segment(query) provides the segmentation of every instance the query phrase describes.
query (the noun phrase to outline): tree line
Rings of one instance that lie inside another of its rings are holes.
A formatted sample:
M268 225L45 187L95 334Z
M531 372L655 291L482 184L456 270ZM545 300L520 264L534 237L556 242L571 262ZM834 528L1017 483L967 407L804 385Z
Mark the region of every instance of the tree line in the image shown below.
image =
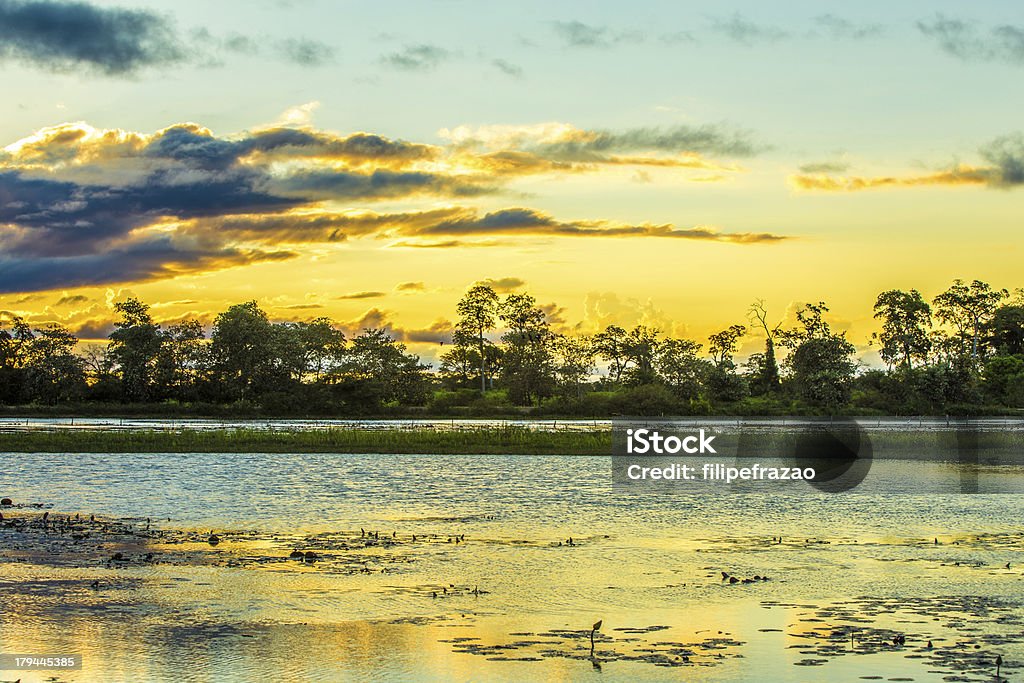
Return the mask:
M73 334L57 323L34 329L17 316L0 330L0 405L109 404L262 414L355 415L413 412L480 415L518 412L598 416L618 414L763 414L840 413L929 414L1007 411L1024 407L1024 293L996 289L983 281L956 281L929 303L917 290L888 290L877 295L873 310L880 329L870 339L887 368L873 369L859 365L847 334L830 326L826 302L808 303L797 311L794 325L774 324L764 301L754 301L743 320L710 335L706 341L671 337L643 324L628 329L613 324L592 335L558 333L533 296L520 292L503 296L482 283L469 288L456 306L456 320L450 340L443 341L437 369L424 364L385 328L367 328L349 339L332 319L322 317L303 322L272 322L254 300L232 306L215 318L209 338L197 319L164 326L154 321L147 305L135 298L114 304L117 319L107 344L81 347ZM756 334L764 348L738 363L736 355L745 336Z

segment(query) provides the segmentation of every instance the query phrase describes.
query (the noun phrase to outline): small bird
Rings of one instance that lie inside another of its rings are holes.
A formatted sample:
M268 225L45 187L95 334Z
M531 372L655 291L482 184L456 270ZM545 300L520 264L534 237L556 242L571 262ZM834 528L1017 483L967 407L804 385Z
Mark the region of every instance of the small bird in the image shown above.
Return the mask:
M997 681L1000 677L1000 671L1003 661L1002 656L998 654L995 661L997 670L996 675Z

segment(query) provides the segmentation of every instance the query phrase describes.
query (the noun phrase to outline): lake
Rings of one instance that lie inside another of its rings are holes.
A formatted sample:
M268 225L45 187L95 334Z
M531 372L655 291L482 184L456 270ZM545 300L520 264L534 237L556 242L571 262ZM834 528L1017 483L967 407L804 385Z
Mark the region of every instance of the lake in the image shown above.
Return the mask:
M0 679L81 681L422 680L696 680L719 681L993 680L995 655L1006 660L1002 670L1013 681L1024 658L1024 467L979 467L969 475L1009 494L956 494L965 465L924 461L877 460L864 490L841 495L808 490L760 493L612 485L610 458L553 456L162 454L1 454L0 493L20 503L45 503L52 514L128 518L142 532L145 518L162 533L146 540L157 559L142 561L130 543L118 563L76 554L69 539L0 528L0 652L80 653L82 670L0 673ZM288 559L295 549L316 552L316 562ZM33 508L16 508L4 515L39 515ZM204 541L212 531L222 540L216 547Z

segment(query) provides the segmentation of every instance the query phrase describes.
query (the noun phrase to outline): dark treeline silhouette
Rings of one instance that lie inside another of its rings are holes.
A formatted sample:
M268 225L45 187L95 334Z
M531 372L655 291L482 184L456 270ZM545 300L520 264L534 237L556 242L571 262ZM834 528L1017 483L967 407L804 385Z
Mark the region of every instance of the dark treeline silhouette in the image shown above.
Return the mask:
M165 413L351 415L414 413L488 415L528 411L553 415L774 414L840 413L875 414L952 414L1013 411L1024 407L1024 298L980 281L957 281L929 304L917 290L881 292L873 307L880 329L870 340L888 369L867 369L856 362L854 344L828 324L826 303L804 304L791 327L770 324L770 313L761 300L751 305L745 320L710 335L706 342L668 337L644 325L628 329L612 325L593 335L556 333L542 307L528 294L499 295L485 284L471 287L456 306L457 320L450 341L443 342L438 369L425 366L385 329L366 329L350 339L329 318L274 324L254 301L235 305L217 316L208 339L198 320L165 326L154 323L147 305L134 298L115 304L118 319L106 345L79 347L77 338L59 324L33 329L17 317L0 331L0 404L90 409L106 405ZM748 332L764 339L764 348L738 364L735 354Z

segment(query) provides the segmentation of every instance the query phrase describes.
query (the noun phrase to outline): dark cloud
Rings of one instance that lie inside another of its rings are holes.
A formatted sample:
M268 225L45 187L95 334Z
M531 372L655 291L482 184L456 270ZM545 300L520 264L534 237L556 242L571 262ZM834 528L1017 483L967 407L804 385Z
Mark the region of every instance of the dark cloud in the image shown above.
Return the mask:
M410 292L417 291L424 291L426 287L424 282L420 281L412 281L410 282L406 282L400 283L395 286L396 291Z
M84 65L106 75L130 74L146 67L171 64L185 60L187 55L169 19L148 10L97 7L83 2L61 2L42 0L0 0L0 56L30 63L50 70L65 71Z
M403 341L415 343L450 343L454 329L452 322L445 320L438 320L426 328L418 329L395 329L394 331L401 334L400 339Z
M437 46L426 44L404 46L400 52L395 52L382 57L382 62L397 69L409 71L425 71L432 70L452 56L448 50Z
M628 32L616 31L604 26L589 25L579 21L559 21L553 22L553 28L566 46L571 47L594 48L609 47L616 43L629 42L639 42L643 41L643 35L637 32Z
M489 287L500 293L507 293L520 288L526 285L526 281L516 277L502 277L500 278L488 278L476 282L475 284Z
M281 307L286 310L314 310L323 308L323 304L309 303L304 304L294 304Z
M74 335L79 339L84 340L96 340L107 339L113 332L115 328L114 322L110 320L98 319L82 322L71 330Z
M380 298L386 296L386 292L376 291L360 291L358 292L347 293L336 297L335 298L339 300L357 300L375 298Z
M506 75L515 78L523 78L523 69L517 65L514 64L503 59L494 59L490 61L494 67Z
M748 131L734 130L718 125L689 126L681 125L667 128L649 127L618 131L602 130L586 131L572 139L544 144L536 147L538 152L551 158L568 161L602 160L607 154L622 153L651 152L692 153L743 157L752 156L766 149L764 145L757 143Z
M333 61L335 53L332 47L322 42L304 38L293 38L280 41L277 47L280 54L288 61L297 65L309 67L321 66Z
M204 249L177 245L169 238L158 238L103 252L74 256L20 257L0 256L0 293L38 291L67 287L122 283L161 279L194 272L238 266L267 261L277 261L296 257L294 252L249 250L232 248Z
M399 172L387 170L376 170L370 173L360 173L326 169L312 169L295 172L277 182L277 186L286 193L317 199L365 200L406 197L418 194L440 194L461 197L473 196L495 192L497 188L492 185L485 185L470 179L461 179L441 174L416 171Z
M998 138L981 148L980 152L983 158L992 165L990 183L998 187L1011 187L1024 184L1024 135L1019 133Z
M1024 27L1005 24L991 27L987 31L981 30L973 23L938 15L934 19L917 22L917 28L926 36L937 42L940 48L947 53L964 61L1002 62L1014 65L1024 65Z
M87 302L91 300L88 296L82 295L67 295L61 297L56 303L57 306L69 305Z
M814 162L801 165L799 168L800 173L813 174L843 173L849 170L851 164L844 162L833 162Z
M792 34L788 31L774 26L759 24L749 20L737 13L727 18L719 18L714 20L711 27L714 31L722 34L736 42L749 46L760 43L774 43L789 38Z
M405 234L431 236L447 235L464 236L488 236L508 234L597 237L659 237L739 243L776 242L791 239L786 236L767 233L724 233L708 227L679 228L671 225L623 225L610 223L606 221L580 221L572 222L560 221L549 215L527 208L511 208L488 213L482 216L469 211L429 226L405 230Z

